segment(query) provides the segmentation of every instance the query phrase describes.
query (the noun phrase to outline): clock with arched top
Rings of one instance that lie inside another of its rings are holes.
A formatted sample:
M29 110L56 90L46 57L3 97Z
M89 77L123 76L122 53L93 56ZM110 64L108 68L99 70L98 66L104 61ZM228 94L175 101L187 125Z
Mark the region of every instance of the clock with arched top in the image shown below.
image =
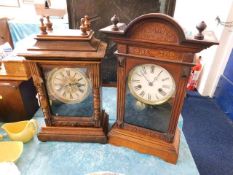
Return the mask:
M178 121L184 100L186 85L193 62L194 57L196 53L218 42L212 32L205 36L204 40L196 39L192 36L187 36L177 22L172 18L166 15L157 13L153 13L140 16L132 21L127 25L123 23L119 23L119 19L115 16L111 19L113 25L107 27L99 30L104 33L117 44L117 50L115 53L118 59L117 70L117 86L118 90L117 97L117 119L115 123L108 134L109 143L119 146L124 146L138 151L144 153L155 155L171 163L176 163L178 157L180 132L177 126ZM198 35L203 35L201 30Z

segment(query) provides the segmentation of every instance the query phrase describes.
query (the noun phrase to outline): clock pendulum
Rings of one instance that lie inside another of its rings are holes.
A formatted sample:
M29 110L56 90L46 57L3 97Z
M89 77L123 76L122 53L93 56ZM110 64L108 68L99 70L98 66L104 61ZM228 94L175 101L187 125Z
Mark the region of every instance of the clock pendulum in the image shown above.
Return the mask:
M119 23L119 18L115 15L111 19L113 25L107 27L99 30L109 36L117 45L116 55L118 60L117 67L117 119L115 123L108 134L109 143L115 145L128 147L143 153L151 154L159 157L170 163L176 163L178 158L180 133L177 125L184 99L187 81L189 76L191 66L193 66L193 60L196 53L215 44L218 44L213 32L208 33L208 37L206 40L202 33L204 29L199 30L198 36L202 35L201 41L200 37L186 36L183 30L177 22L172 18L166 15L157 13L151 13L136 18L127 25L123 23Z

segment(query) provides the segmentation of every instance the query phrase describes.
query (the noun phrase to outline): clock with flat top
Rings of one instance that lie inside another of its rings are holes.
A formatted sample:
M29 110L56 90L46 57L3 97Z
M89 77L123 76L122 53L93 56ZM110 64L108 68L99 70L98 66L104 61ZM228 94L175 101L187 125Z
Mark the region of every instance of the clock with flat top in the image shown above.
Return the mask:
M62 102L70 104L80 103L85 100L88 96L90 92L90 88L91 84L89 79L88 78L80 69L76 68L55 68L49 72L47 76L47 86L49 95Z
M24 56L26 60L28 60L34 84L37 90L39 103L44 116L45 126L42 127L38 135L39 140L44 141L69 141L88 142L107 143L108 120L108 116L102 108L101 101L102 88L100 72L101 72L101 62L104 57L107 45L94 37L94 33L90 28L89 16L85 16L81 21L80 29L66 29L52 30L51 25L47 25L49 21L45 24L43 18L40 19L41 23L40 29L41 33L35 36L35 42L26 51L22 51L19 55Z
M171 98L175 91L175 82L173 78L169 72L164 68L158 65L154 64L144 64L134 67L129 73L128 83L129 89L130 91L137 100L146 104L153 105L157 105L161 104L165 102Z

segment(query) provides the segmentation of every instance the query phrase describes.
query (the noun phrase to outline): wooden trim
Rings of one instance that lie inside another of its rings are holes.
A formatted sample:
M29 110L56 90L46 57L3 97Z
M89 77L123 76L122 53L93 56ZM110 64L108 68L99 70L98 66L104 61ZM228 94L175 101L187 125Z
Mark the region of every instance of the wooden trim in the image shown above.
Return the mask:
M178 157L179 152L180 132L178 128L176 129L176 133L173 142L166 142L156 138L148 136L146 136L143 134L136 133L133 131L129 131L124 128L120 128L116 126L116 123L112 128L108 135L109 141L108 139L108 143L118 146L122 146L138 151L142 153L149 154L160 157L162 159L170 163L176 164Z

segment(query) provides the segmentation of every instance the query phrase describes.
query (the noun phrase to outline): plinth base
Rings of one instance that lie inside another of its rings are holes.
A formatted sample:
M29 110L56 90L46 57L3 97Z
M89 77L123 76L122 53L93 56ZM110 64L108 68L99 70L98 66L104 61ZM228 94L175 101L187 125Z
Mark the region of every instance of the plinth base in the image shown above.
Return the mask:
M119 128L114 125L108 135L108 142L111 144L118 146L122 146L130 148L142 153L144 153L154 155L170 163L176 164L178 158L179 150L180 132L178 128L177 127L176 133L174 139L174 141L170 143L150 136L147 136L130 131L123 128Z
M100 128L88 127L58 127L50 126L42 127L41 130L38 135L38 139L41 141L70 141L83 142L102 143L106 143L107 141L108 121L108 115L105 113L103 113L103 126L99 127Z

